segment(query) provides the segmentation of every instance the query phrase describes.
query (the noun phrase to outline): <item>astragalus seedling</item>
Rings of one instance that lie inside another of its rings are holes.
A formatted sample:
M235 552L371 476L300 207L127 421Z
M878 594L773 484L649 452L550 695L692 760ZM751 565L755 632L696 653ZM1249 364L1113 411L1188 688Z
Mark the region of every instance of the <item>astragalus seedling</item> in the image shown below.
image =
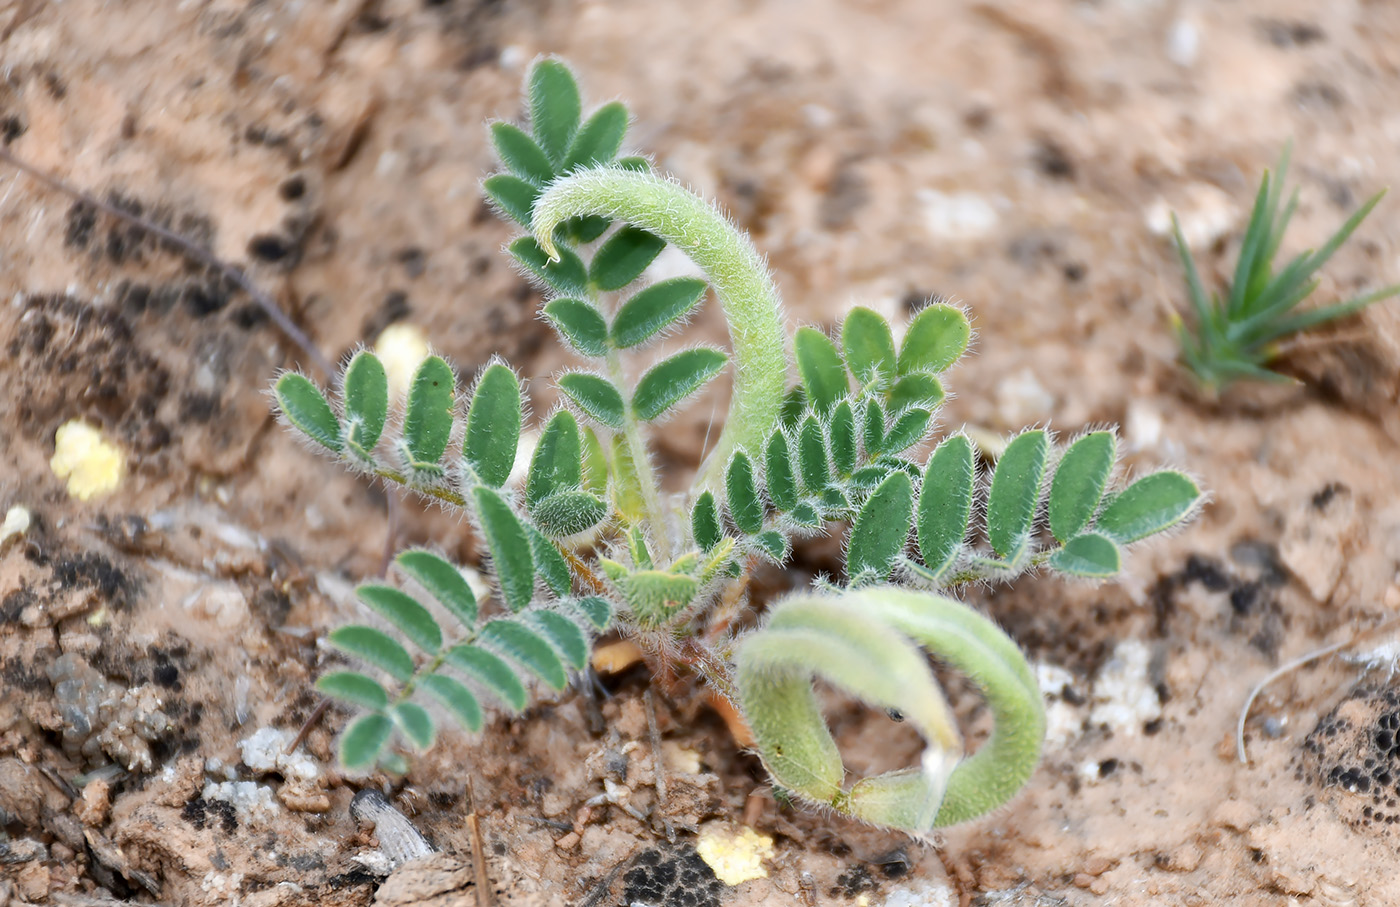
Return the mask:
M1102 578L1117 573L1123 548L1187 519L1202 498L1195 484L1179 472L1157 472L1115 489L1116 441L1110 431L1089 432L1061 449L1045 429L1021 432L988 473L968 436L954 433L918 459L944 398L943 375L968 348L970 323L957 307L932 302L914 316L897 345L890 324L869 308L853 308L834 339L808 326L789 337L771 277L749 239L710 205L633 156L618 158L629 117L620 103L605 104L584 118L575 79L562 63L545 59L526 77L531 129L495 122L490 132L505 169L483 183L500 212L527 230L507 251L548 296L542 314L584 364L554 378L565 404L545 418L522 485L510 485L525 411L519 378L505 363L491 363L463 390L445 360L431 356L420 365L402 409L390 405L383 365L368 351L355 354L329 397L295 372L281 376L275 393L286 420L345 464L464 510L486 542L495 589L480 603L457 567L430 551L408 550L397 561L405 586L362 585L358 595L386 624L336 628L328 642L371 670L326 673L318 688L363 710L341 738L341 758L351 768L405 766L399 740L419 751L432 745L436 727L425 696L475 732L483 727L483 697L508 710L523 709L532 680L558 691L588 661L590 635L612 627L632 637L666 670L689 670L738 709L776 783L794 796L870 822L918 833L983 814L1011 797L1037 765L1045 722L1038 685L1013 640L975 610L941 593L966 582L1007 579L1037 565L1071 576ZM919 765L851 783L813 691L816 679L904 717L927 741ZM685 495L664 493L649 450L649 433L726 368L733 368L733 400L716 444ZM845 576L776 603L759 629L734 636L735 613L756 565L788 560L796 539L848 527ZM993 737L969 757L930 666L929 654L967 673L984 692L997 722ZM712 292L729 323L730 350L697 345L662 358L646 353L661 336L676 332ZM648 281L647 269L668 243L690 257L705 276Z

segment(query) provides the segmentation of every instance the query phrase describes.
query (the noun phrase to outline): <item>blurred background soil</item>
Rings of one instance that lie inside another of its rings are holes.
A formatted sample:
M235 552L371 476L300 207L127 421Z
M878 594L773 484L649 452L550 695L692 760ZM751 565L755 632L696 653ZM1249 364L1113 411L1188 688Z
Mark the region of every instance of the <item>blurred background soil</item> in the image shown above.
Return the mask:
M711 3L367 0L316 2L14 0L0 5L0 136L11 153L84 189L168 224L248 273L335 359L401 321L419 326L466 377L498 354L531 376L536 414L553 404L546 377L569 362L536 315L539 296L498 251L513 233L483 204L478 182L495 164L482 127L491 117L518 118L524 68L541 53L571 61L591 102L625 98L636 118L627 144L726 208L771 261L792 322L831 326L856 302L899 320L935 293L964 302L978 332L975 352L954 375L944 424L1006 432L1035 422L1070 436L1090 425L1120 424L1130 468L1175 464L1199 476L1213 500L1188 530L1133 555L1122 581L1099 586L1036 578L970 594L1029 651L1051 696L1051 740L1032 785L1003 811L925 843L780 805L714 714L692 698L656 699L671 794L657 811L682 829L674 851L644 814L656 803L641 672L611 677L603 704L572 693L495 723L476 741L451 733L388 797L441 849L482 863L502 904L1399 904L1395 652L1384 632L1273 683L1246 724L1252 765L1235 760L1234 724L1251 686L1282 662L1380 624L1400 609L1400 307L1382 305L1285 350L1284 368L1305 384L1202 400L1177 370L1168 319L1186 300L1164 217L1177 210L1209 282L1227 278L1258 177L1291 138L1301 203L1285 252L1317 245L1368 195L1400 177L1400 6L1383 2L715 0ZM355 612L350 589L377 571L389 539L385 492L329 467L274 424L265 389L280 368L311 367L243 293L150 237L0 165L0 509L28 507L33 525L0 546L0 824L0 903L357 904L474 902L469 873L380 884L361 860L374 844L347 809L359 786L335 773L331 747L347 715L332 708L294 761L268 756L312 715L323 633ZM48 467L58 426L78 417L100 427L130 458L122 486L101 499L74 501ZM1400 202L1386 200L1328 268L1318 299L1329 301L1400 278ZM775 841L764 878L734 887L656 881L691 859L696 835L749 825ZM888 718L836 703L831 717L853 769L911 761L917 746ZM396 541L431 544L469 564L480 556L466 521L410 503ZM661 456L682 469L696 461L712 411L704 404L666 429ZM975 736L986 722L977 697L952 677L949 691ZM464 788L470 778L486 847L473 854ZM801 583L831 555L818 544L787 577ZM721 339L715 311L691 330Z

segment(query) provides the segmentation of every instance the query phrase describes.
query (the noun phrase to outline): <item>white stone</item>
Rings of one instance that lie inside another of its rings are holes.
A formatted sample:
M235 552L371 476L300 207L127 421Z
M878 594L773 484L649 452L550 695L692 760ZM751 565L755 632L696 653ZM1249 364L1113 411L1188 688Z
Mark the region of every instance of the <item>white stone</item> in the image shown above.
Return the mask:
M1181 17L1175 21L1168 30L1166 46L1166 54L1169 60L1180 67L1189 68L1197 61L1200 49L1200 31L1193 21Z
M1161 705L1149 677L1150 648L1140 640L1130 639L1122 642L1115 648L1113 656L1102 668L1093 688L1090 720L1130 736L1140 734L1144 723L1161 716Z
M999 220L998 212L989 201L980 195L968 191L947 193L931 189L922 189L916 194L921 206L925 229L934 239L951 240L970 240L983 238L994 232Z

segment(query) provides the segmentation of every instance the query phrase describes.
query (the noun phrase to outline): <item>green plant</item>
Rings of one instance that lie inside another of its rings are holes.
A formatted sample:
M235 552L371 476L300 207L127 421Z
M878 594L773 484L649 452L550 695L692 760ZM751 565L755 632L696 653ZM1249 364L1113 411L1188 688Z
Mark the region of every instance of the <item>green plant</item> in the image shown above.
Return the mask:
M1191 327L1174 317L1174 326L1181 344L1181 359L1205 389L1216 391L1238 379L1250 378L1283 383L1293 380L1267 367L1278 355L1280 341L1315 326L1350 315L1375 302L1400 294L1400 285L1394 285L1335 304L1299 312L1294 311L1320 284L1314 275L1359 226L1386 193L1382 190L1366 201L1319 250L1302 252L1275 274L1274 261L1298 201L1297 191L1281 206L1290 153L1286 146L1278 164L1276 178L1265 170L1247 226L1232 281L1223 298L1217 294L1208 296L1179 224L1173 214L1174 240L1185 272L1195 320Z
M342 670L321 677L319 689L364 710L342 737L341 756L348 767L404 766L394 733L419 750L433 743L433 716L416 700L420 690L474 731L482 727L482 692L510 710L524 707L529 676L556 690L588 659L588 633L616 626L670 669L691 670L741 712L776 783L792 795L868 821L916 833L981 814L1010 798L1034 770L1045 728L1040 692L1022 653L991 621L939 591L974 581L1008 579L1033 566L1096 579L1118 572L1121 548L1187 519L1202 498L1194 482L1178 472L1157 472L1115 491L1116 442L1112 432L1091 431L1061 450L1044 429L1013 437L988 476L966 434L947 436L924 463L911 456L931 433L944 396L942 376L966 350L972 331L961 309L936 302L916 313L899 345L888 322L866 307L851 310L836 340L805 326L790 340L800 381L788 388L789 346L772 280L749 240L706 203L635 158L617 158L628 118L620 104L606 104L583 120L577 86L565 65L548 59L531 68L527 83L532 131L497 122L490 131L506 170L485 179L484 188L503 214L532 231L509 245L510 255L549 294L543 315L589 367L556 377L565 405L545 420L522 487L509 487L525 410L517 376L494 362L459 396L452 368L435 356L419 367L401 414L391 412L383 366L363 350L349 361L333 403L305 377L289 372L276 383L277 404L294 427L348 465L465 510L490 552L497 601L488 617L455 566L424 550L399 555L399 568L432 602L380 584L360 587L359 596L394 632L362 625L338 628L328 642L389 678ZM668 416L727 366L727 353L700 345L649 363L633 381L625 361L691 316L712 287L728 320L734 364L734 395L723 431L689 493L663 494L643 430ZM844 767L814 696L816 678L905 717L928 741L920 766L844 786ZM824 532L831 523L850 523L845 574L776 604L761 629L734 636L731 604L742 601L753 567L790 558L793 539ZM969 758L931 670L928 653L964 671L983 689L998 723L992 739ZM640 284L643 273L667 243L688 255L707 276Z

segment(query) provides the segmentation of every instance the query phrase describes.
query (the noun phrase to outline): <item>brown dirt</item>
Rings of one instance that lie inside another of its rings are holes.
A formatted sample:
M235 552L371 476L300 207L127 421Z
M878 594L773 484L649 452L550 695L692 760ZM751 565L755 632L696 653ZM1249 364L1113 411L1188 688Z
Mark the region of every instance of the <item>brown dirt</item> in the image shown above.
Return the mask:
M854 300L897 316L935 291L964 300L976 319L979 353L958 370L948 420L1003 431L1046 420L1063 433L1101 422L1122 423L1131 466L1182 464L1212 489L1213 502L1186 532L1135 554L1123 581L1097 587L1034 578L974 596L1044 665L1057 667L1056 735L1031 786L1007 808L929 845L778 806L714 713L688 700L659 704L662 736L699 756L700 771L672 770L668 814L678 826L747 820L777 840L769 878L720 892L724 904L942 903L1141 904L1398 904L1394 659L1325 659L1271 685L1248 722L1251 766L1234 761L1234 721L1250 687L1278 663L1381 622L1400 608L1400 317L1393 303L1296 346L1286 362L1307 386L1201 402L1178 375L1165 314L1185 302L1176 262L1148 215L1164 201L1200 228L1208 278L1225 276L1256 177L1292 136L1302 205L1289 243L1316 244L1364 196L1399 177L1400 10L1383 3L961 3L887 0L686 4L352 0L322 3L168 2L141 5L23 0L0 7L0 136L24 160L207 240L221 258L247 268L334 357L408 319L467 374L498 352L539 377L566 362L534 316L538 297L497 252L510 233L482 205L477 182L493 165L482 121L516 114L523 66L540 52L569 58L592 98L626 97L638 120L630 141L732 212L774 264L792 320L829 324ZM343 714L333 709L306 742L320 779L269 776L267 810L246 816L203 794L205 783L254 780L237 746L261 727L295 732L316 707L317 637L351 612L346 590L376 570L386 543L385 494L322 464L273 424L262 389L297 357L245 297L154 242L12 172L0 172L5 298L0 316L0 508L27 505L36 525L0 549L0 815L0 904L131 897L171 904L368 904L376 883L352 858L373 848L347 811L354 789L327 766ZM687 902L677 878L701 879L683 829L678 850L617 806L582 806L620 778L643 812L655 799L640 675L612 678L599 734L578 696L545 703L471 741L453 736L390 793L434 844L465 859L472 853L463 788L473 778L486 851L477 854L504 904ZM130 453L132 471L116 494L85 504L70 500L48 467L57 426L78 416L100 425ZM1321 297L1396 281L1400 205L1385 203L1329 268ZM384 903L472 903L467 864L434 857L379 890ZM853 763L904 756L910 746L885 717L841 708L832 717ZM470 528L450 515L411 506L397 538L475 560ZM667 433L666 453L693 462L704 415ZM71 710L87 694L112 700L81 733ZM114 760L133 766L72 790L67 781ZM1113 684L1147 692L1131 707L1108 709ZM969 221L939 215L959 192ZM976 699L953 692L975 723Z

